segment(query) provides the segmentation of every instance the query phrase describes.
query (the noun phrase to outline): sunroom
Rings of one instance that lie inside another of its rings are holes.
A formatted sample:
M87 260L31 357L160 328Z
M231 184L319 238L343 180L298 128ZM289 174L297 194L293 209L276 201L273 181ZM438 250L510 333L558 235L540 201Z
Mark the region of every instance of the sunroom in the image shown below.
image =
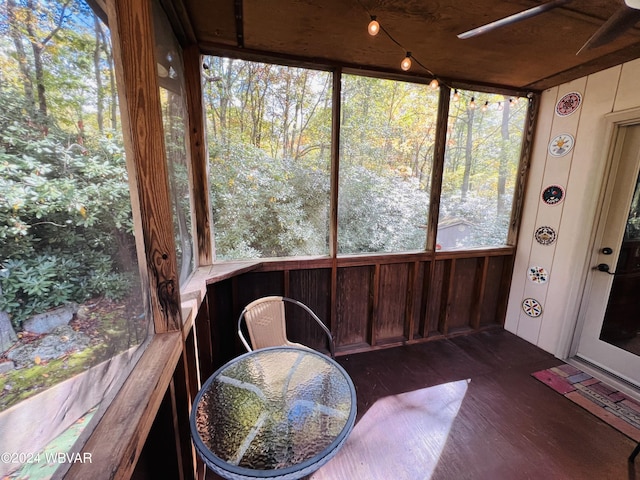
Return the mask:
M214 478L194 449L189 415L199 390L220 366L246 352L238 336L238 316L251 301L273 295L295 299L310 307L331 330L337 360L355 382L359 417L341 452L309 478L539 478L633 477L636 467L626 461L640 437L640 306L636 295L640 262L640 87L640 5L631 0L606 3L590 0L439 2L366 1L146 0L7 0L2 5L0 56L0 427L0 476L11 478ZM530 374L559 365L606 383L633 408L632 426L616 430L558 395ZM287 331L291 339L328 355L325 337L303 315L287 308ZM388 403L429 404L434 416L395 416ZM391 443L379 443L380 424Z

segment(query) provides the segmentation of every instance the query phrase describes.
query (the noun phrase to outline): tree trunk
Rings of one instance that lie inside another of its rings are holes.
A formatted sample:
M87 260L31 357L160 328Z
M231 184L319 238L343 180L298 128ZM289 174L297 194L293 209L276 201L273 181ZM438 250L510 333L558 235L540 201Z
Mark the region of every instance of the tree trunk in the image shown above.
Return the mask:
M501 128L501 135L502 139L500 153L500 159L498 175L497 196L497 214L499 218L504 213L505 207L505 202L506 182L508 171L508 158L509 136L509 127L510 103L505 97Z
M470 174L472 166L473 134L473 121L475 113L475 109L468 108L467 129L467 133L465 149L465 165L462 185L461 190L461 199L464 201L469 190L470 178Z
M94 21L95 45L93 55L94 69L97 93L96 98L97 118L98 128L101 134L104 132L104 92L100 64L101 57L100 59L101 50L103 49L102 44L102 39L100 22L97 16L93 14Z
M26 99L30 112L35 111L35 99L33 89L32 75L30 66L27 61L27 58L22 41L22 37L18 28L15 12L16 7L15 0L7 0L7 13L9 25L9 34L13 42L16 49L17 57Z

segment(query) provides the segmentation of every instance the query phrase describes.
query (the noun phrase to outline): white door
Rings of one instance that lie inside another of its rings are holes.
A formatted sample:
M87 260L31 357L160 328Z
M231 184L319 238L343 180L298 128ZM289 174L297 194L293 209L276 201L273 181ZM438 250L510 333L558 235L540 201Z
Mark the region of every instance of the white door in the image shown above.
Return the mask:
M596 235L589 276L587 280L582 310L584 321L579 337L576 355L640 387L640 155L640 124L618 126L611 152L611 169L604 196L602 212Z

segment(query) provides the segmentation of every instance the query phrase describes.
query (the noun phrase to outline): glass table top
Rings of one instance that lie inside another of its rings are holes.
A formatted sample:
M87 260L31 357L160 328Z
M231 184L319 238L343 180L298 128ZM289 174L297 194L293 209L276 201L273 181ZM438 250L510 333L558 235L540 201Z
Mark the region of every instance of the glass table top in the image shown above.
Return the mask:
M352 381L342 367L330 358L312 350L293 347L276 347L253 351L234 359L222 367L209 378L195 399L191 421L192 435L197 451L210 468L225 478L299 478L312 472L331 458L346 439L355 422L356 410L355 390Z

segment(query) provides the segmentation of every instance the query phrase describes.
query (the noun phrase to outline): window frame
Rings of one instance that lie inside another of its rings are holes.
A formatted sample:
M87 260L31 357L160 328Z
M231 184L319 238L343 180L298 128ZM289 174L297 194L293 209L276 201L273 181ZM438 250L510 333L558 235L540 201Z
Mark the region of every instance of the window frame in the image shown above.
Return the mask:
M441 81L439 87L439 95L430 194L425 245L424 249L419 251L350 253L338 254L338 218L339 174L340 162L339 149L342 85L342 74L421 84L428 86L434 78L373 69L346 67L279 57L257 52L241 52L227 48L213 47L202 50L202 56L216 56L255 62L269 63L286 66L331 71L333 76L330 189L329 234L329 254L318 258L341 258L353 256L413 253L446 253L437 251L436 242L444 168L451 92L455 90L464 90L490 94L498 94L520 98L528 102L523 129L522 137L508 230L505 243L501 246L483 246L455 249L461 252L491 249L510 248L516 245L529 162L533 131L539 100L539 93L500 86L473 84L467 82ZM213 263L227 263L240 260L224 261L217 261L214 254ZM294 260L301 257L292 256L285 258ZM247 260L269 260L267 257Z

